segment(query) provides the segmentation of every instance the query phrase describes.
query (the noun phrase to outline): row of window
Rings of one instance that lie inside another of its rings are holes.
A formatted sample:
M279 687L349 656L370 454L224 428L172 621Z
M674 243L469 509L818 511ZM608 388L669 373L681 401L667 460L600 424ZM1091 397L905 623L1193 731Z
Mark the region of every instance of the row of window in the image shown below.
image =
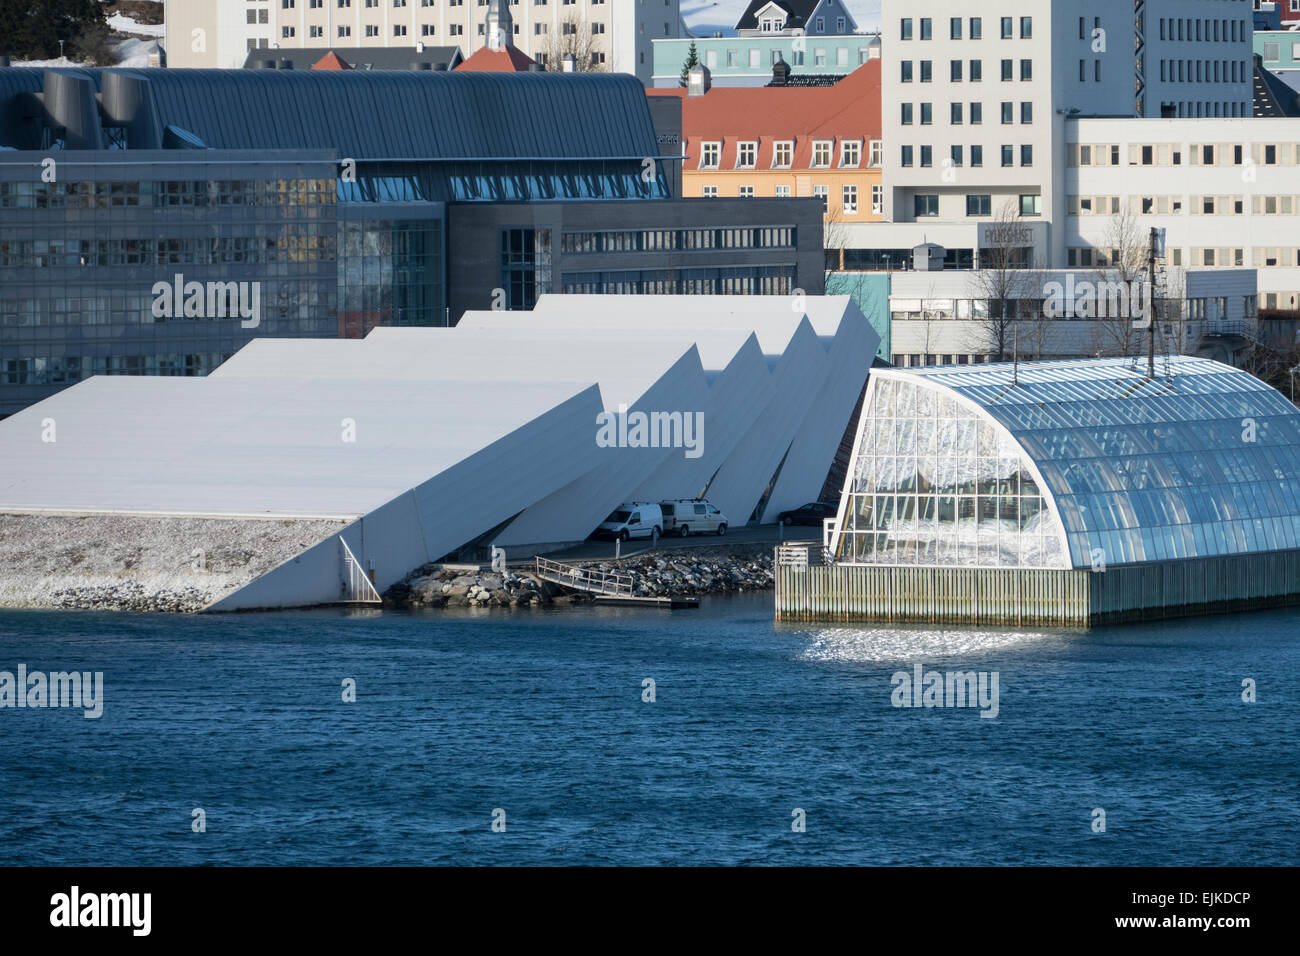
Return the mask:
M62 356L7 359L0 368L0 381L7 385L63 385L72 384L94 375L132 375L199 376L206 375L231 356L217 352L202 353L98 356Z
M745 67L758 70L762 65L762 51L757 47L751 47L747 50L734 48L725 49L725 67L734 69ZM834 50L834 66L847 68L850 64L851 52L847 47L839 47ZM813 66L829 66L827 48L817 47L812 50ZM805 50L793 48L790 52L790 65L796 67L805 65ZM705 64L711 71L718 68L719 59L717 50L710 49L705 52ZM864 65L872 58L870 47L859 47L856 52L856 65ZM786 57L784 51L778 48L770 48L769 53L769 66L774 66Z
M972 40L983 39L983 17L971 17L965 20L960 17L950 17L948 31L949 40L962 40L964 35ZM1020 39L1031 39L1033 35L1033 26L1032 17L1027 16L1017 17L1004 16L999 19L1000 39L1012 39L1016 37L1017 20L1019 30L1018 35ZM911 40L917 35L921 41L933 40L933 18L920 18L917 22L918 31L914 33L914 18L902 18L900 22L900 39L906 41Z
M1209 60L1175 59L1160 59L1159 64L1159 73L1161 82L1176 83L1195 83L1216 84L1245 82L1248 77L1253 77L1253 70L1247 61L1220 59Z
M1180 166L1186 164L1195 166L1300 165L1300 143L1204 144L1128 144L1128 166ZM1067 165L1072 167L1105 166L1121 166L1122 146L1117 144L1069 144L1067 148Z
M1021 101L1018 105L1014 102L1005 101L1000 104L999 116L1002 125L1014 125L1018 122L1022 125L1032 125L1034 114L1032 101ZM968 116L970 125L983 125L983 102L972 102L968 104L953 101L950 105L949 121L950 125L964 125ZM900 104L900 125L912 125L919 112L919 125L933 125L933 103L927 102L916 104L905 102Z
M797 243L797 230L793 227L767 227L763 228L688 229L623 231L565 232L562 236L561 251L566 254L583 254L629 252L655 252L729 249L794 248Z
M94 181L62 182L0 182L0 208L93 208L132 207L306 205L333 204L336 198L336 181L332 179L269 179L261 180L163 181L98 182Z
M1128 196L1129 212L1145 215L1182 215L1189 209L1193 215L1245 215L1247 206L1243 196L1192 196L1189 203L1181 196ZM1069 195L1067 199L1067 214L1082 216L1111 216L1119 214L1124 204L1122 196L1087 196ZM1249 209L1252 215L1293 215L1300 207L1300 196L1255 195L1250 197Z
M852 215L858 213L858 204L859 188L857 184L844 184L841 188L841 201L843 212ZM871 210L873 214L879 215L883 213L883 186L879 184L871 184ZM824 208L828 208L829 200L829 186L825 184L813 184L812 189L812 197L822 199ZM773 198L790 198L792 194L790 184L776 184L773 188ZM737 198L756 198L756 186L742 184L737 187ZM712 184L702 186L701 195L705 198L719 198L719 186Z
M1166 259L1172 267L1188 265L1193 267L1230 268L1300 268L1300 249L1289 247L1220 248L1192 247L1189 256L1183 248L1170 246L1166 251ZM1119 251L1114 249L1107 250L1088 247L1069 247L1067 251L1067 267L1105 267L1118 261Z
M1032 167L1034 162L1034 150L1032 144L1023 144L1018 147L1011 145L1002 145L999 152L1001 168L1016 167L1018 158L1020 167ZM918 166L922 168L931 168L934 164L933 146L927 145L919 146L919 162L917 148L911 145L903 145L900 150L900 166L907 168ZM955 144L949 147L949 156L942 162L946 168L961 167L966 164L966 151L963 145ZM980 168L984 166L983 145L975 144L969 147L969 167Z
M213 237L181 239L122 239L100 240L42 239L36 240L0 239L0 267L28 268L175 265L221 265L241 263L297 263L306 264L334 260L337 243L333 235L293 234L258 237Z
M913 61L905 60L900 62L900 83L911 83L919 76L919 83L929 83L933 81L933 63L929 60L917 60L915 70ZM1017 65L1014 59L1005 58L1000 61L1000 79L1005 82L1014 81L1017 77ZM1025 58L1019 60L1018 77L1020 81L1033 81L1033 60ZM950 82L962 82L964 73L964 60L954 59L950 61ZM981 82L983 77L982 60L971 59L969 63L969 82Z
M795 266L750 266L690 269L639 270L567 273L562 278L562 291L567 294L653 294L698 295L728 294L789 295L795 287Z
M914 194L913 199L913 216L921 218L939 216L939 194ZM987 217L992 215L992 194L968 194L966 198L966 215L970 217ZM1041 194L1019 194L1017 208L1021 216L1041 216Z
M757 169L760 161L760 140L742 140L737 142L734 169ZM792 169L796 140L776 140L771 142L770 165L766 168L781 169ZM814 139L811 144L811 157L810 168L830 168L834 163L835 139ZM863 139L841 138L838 167L843 168L861 168ZM700 158L698 169L720 169L722 141L702 141L700 145ZM871 140L869 148L868 166L878 167L882 164L883 146L881 140Z
M1244 20L1220 18L1171 18L1161 17L1159 21L1159 35L1161 40L1178 41L1215 42L1236 43L1244 42L1247 28Z

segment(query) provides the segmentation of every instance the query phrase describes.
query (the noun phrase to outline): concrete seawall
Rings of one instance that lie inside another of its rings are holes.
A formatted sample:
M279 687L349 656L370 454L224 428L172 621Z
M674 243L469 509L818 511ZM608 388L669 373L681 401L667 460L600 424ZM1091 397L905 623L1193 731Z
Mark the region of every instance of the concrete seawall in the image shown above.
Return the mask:
M321 519L281 519L277 520L121 515L106 514L84 515L0 514L0 607L194 612L251 581L343 527L347 522Z

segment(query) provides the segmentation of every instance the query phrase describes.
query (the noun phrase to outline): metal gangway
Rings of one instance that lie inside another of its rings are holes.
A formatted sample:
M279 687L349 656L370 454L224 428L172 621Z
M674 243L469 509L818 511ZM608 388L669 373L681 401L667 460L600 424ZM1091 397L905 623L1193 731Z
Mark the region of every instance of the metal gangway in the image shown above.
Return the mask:
M614 571L604 571L564 564L538 556L535 560L536 564L535 572L538 577L559 585L604 597L634 599L634 578L631 574Z

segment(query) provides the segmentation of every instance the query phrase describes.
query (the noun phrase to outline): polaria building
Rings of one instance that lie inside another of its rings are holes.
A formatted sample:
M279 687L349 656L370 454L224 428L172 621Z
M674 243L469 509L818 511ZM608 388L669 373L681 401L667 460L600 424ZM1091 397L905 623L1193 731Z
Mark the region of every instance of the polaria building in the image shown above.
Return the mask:
M1159 359L1152 377L1144 359L1116 358L1039 363L873 370L837 518L826 527L826 563L808 565L787 553L778 586L778 614L787 618L1038 624L1087 624L1292 603L1300 589L1300 413L1280 393L1241 370L1205 359L1179 356Z

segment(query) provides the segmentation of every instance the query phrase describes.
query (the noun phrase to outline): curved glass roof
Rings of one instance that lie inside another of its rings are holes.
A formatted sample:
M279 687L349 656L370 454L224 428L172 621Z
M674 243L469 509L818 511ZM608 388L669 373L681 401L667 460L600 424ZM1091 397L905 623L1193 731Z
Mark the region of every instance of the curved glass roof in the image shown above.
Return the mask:
M1089 567L1300 548L1300 413L1279 392L1245 372L1201 357L1160 357L1155 379L1146 379L1146 359L1120 358L986 365L874 371L841 516L840 560L858 563L895 563ZM943 459L943 436L972 415L1005 429L1017 447L982 453L979 426L968 433L974 439L955 449L957 465ZM937 529L950 509L958 545L927 549L927 534L913 534L901 524L908 494L916 496L915 510L922 533L931 495ZM1063 528L1068 562L1040 536L1032 552L1025 528L1051 537L1056 517ZM1050 515L1023 517L1033 504L1025 496L1032 480L1033 493L1042 495ZM920 393L937 391L938 401L899 400L908 382ZM944 479L956 467L969 472L969 481ZM917 542L899 560L899 540ZM884 505L894 508L891 524L879 518ZM876 538L848 540L868 526ZM981 551L985 534L1001 546ZM963 499L968 497L969 528L963 524ZM943 402L944 392L968 401Z

